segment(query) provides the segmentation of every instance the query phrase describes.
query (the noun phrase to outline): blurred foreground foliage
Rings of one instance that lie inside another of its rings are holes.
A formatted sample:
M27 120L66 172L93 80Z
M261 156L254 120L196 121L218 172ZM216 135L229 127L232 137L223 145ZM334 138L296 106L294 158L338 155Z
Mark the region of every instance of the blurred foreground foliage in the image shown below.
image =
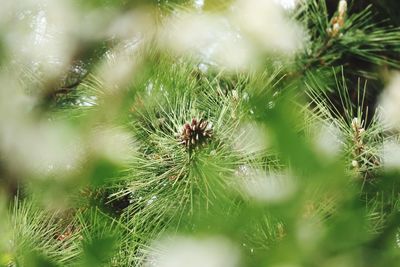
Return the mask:
M289 1L85 1L62 1L58 4L44 0L8 3L0 13L0 214L0 266L274 266L397 266L400 259L400 241L399 182L400 160L399 125L387 124L384 118L388 108L384 95L399 84L391 85L390 79L399 68L400 34L398 21L392 10L400 7L396 1L371 1L340 1L304 0L282 9L276 2L288 5ZM389 93L395 106L400 97ZM399 123L392 115L389 120Z

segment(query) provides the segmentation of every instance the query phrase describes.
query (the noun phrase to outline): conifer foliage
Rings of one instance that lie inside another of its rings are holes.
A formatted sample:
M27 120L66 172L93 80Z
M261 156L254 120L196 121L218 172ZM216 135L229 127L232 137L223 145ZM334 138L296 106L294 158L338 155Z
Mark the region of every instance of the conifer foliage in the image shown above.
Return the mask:
M400 259L400 195L398 177L400 173L400 123L397 115L400 111L400 24L393 10L400 9L398 1L306 0L239 0L111 1L40 0L7 2L0 9L0 235L0 266L138 266L151 267L216 266L220 267L265 266L397 266Z

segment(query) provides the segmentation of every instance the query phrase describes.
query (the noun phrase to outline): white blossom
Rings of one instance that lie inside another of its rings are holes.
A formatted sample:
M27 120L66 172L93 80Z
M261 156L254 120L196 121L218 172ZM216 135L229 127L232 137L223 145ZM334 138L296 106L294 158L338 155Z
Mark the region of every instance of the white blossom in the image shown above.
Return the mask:
M381 112L383 123L387 125L388 127L396 129L400 129L400 115L399 117L400 111L400 73L396 73L392 78L391 82L389 84L385 89L380 98L380 102L379 103L381 107L382 113Z
M210 267L239 267L240 257L240 252L238 248L228 240L222 237L212 237L200 238L181 236L171 236L155 241L151 247L151 252L145 264L145 267Z
M286 174L276 173L267 173L266 171L259 169L252 169L252 168L245 171L243 176L239 177L239 188L246 194L250 197L260 202L269 203L273 203L280 202L284 201L288 199L295 193L296 189L296 185L293 177Z
M400 144L398 141L394 140L387 140L383 145L383 156L382 154L384 168L389 169L400 169Z
M327 124L317 125L316 133L316 137L313 139L316 145L318 150L326 156L337 156L340 151L343 145L343 138L342 134L340 130L336 125L331 123L332 124Z

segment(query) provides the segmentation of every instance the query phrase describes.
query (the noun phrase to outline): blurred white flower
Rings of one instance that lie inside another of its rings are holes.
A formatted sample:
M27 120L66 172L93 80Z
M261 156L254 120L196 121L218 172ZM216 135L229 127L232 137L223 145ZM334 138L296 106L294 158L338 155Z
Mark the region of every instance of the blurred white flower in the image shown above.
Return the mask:
M240 257L240 252L238 248L228 240L222 237L218 237L198 238L182 236L172 236L157 241L152 244L150 254L145 264L146 267L229 267L239 267Z
M122 164L126 163L135 152L136 147L134 139L130 133L122 129L117 127L108 126L102 126L94 130L90 139L90 148L94 155L98 156L102 156L116 163Z
M400 170L400 144L398 141L394 140L388 140L390 141L386 141L383 145L383 156L382 154L384 168L391 170L394 169Z
M316 129L316 138L313 138L317 147L318 151L324 154L324 156L337 156L341 149L343 145L343 138L342 134L340 130L336 125L331 123L332 124L327 124L317 125L315 131Z
M34 29L34 45L40 45L45 42L46 38L46 32L48 25L47 21L46 14L43 10L40 10L37 15L35 19L34 25L35 25L33 31Z
M107 36L116 38L124 40L129 39L135 39L139 37L144 35L148 38L152 37L155 31L155 19L153 15L153 11L151 9L137 8L125 14L119 14L112 22L110 26L106 30Z
M126 42L122 43L118 46L111 50L107 51L107 52L102 62L97 66L96 73L96 77L101 77L102 87L105 93L111 93L109 94L117 93L128 86L141 63L141 57L136 55L137 50L142 43L142 39L140 37L136 37Z
M1 2L0 15L0 29L8 23L10 22L11 18L12 11L15 9L14 4L15 6L15 1L3 1Z
M194 3L195 8L200 9L202 9L204 5L204 0L195 0Z
M288 19L282 7L277 4L274 0L237 0L233 8L232 19L240 30L243 37L253 41L257 47L263 49L267 52L272 52L288 54L292 54L302 47L302 43L304 38L304 32L299 25Z
M383 123L387 125L388 127L396 129L400 129L400 115L399 117L400 111L400 73L396 73L387 87L381 95L379 104L380 104L382 111L382 117Z
M268 136L265 129L258 125L254 123L247 123L242 125L238 128L237 133L233 136L236 136L234 145L236 150L249 154L260 152L266 149L268 145Z
M4 35L5 45L15 59L27 66L35 66L41 70L41 74L50 79L58 76L68 68L72 58L77 48L77 32L79 28L78 11L67 1L61 0L57 1L45 0L26 0L14 5L10 13L19 18L10 23Z
M282 6L284 8L288 10L291 10L295 8L299 1L300 0L275 0L275 2L276 2Z
M240 37L237 31L233 29L227 18L221 15L200 14L196 13L180 13L171 18L165 25L159 37L160 45L165 47L177 53L183 53L200 56L206 63L215 63L221 66L234 69L239 67L239 69L247 67L250 63L252 52L247 41Z
M40 120L31 115L31 110L35 104L35 98L27 96L24 91L17 83L17 79L10 74L8 75L4 74L0 76L0 82L3 86L0 92L0 153L6 156L8 166L18 172L25 172L39 176L58 172L60 177L65 174L64 170L73 170L81 159L81 148L80 141L75 132L68 125L63 123Z
M60 123L54 123L38 122L34 123L26 121L16 121L13 123L0 125L4 128L0 132L0 149L7 157L8 166L19 172L23 171L40 177L51 174L57 174L57 177L61 177L68 172L75 170L82 158L82 152L79 139L76 139L73 131L65 125Z
M296 185L294 179L290 176L286 174L271 173L267 174L266 171L258 169L247 169L245 175L239 178L239 186L242 191L250 197L258 201L268 203L274 203L284 201L288 199L295 193L296 189Z
M304 34L299 25L287 18L282 6L276 4L274 0L236 0L228 11L216 13L181 12L177 12L164 24L158 39L161 46L178 53L184 53L201 56L204 62L215 64L221 67L231 69L248 69L260 61L261 53L277 53L287 55L293 55L302 45Z
M315 251L320 244L321 239L324 235L326 230L324 226L321 222L323 221L319 214L313 214L312 217L303 218L297 223L296 232L296 236L299 243L303 244L302 249L310 251Z

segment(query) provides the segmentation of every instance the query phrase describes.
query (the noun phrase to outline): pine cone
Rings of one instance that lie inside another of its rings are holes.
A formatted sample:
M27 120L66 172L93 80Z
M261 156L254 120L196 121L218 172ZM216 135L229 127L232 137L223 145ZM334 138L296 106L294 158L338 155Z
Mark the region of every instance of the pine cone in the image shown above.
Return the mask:
M194 118L193 117L191 124L187 123L184 124L182 131L180 135L180 143L184 145L189 149L193 148L198 145L203 144L212 136L212 131L211 124L209 124L207 120L202 119L198 120Z

